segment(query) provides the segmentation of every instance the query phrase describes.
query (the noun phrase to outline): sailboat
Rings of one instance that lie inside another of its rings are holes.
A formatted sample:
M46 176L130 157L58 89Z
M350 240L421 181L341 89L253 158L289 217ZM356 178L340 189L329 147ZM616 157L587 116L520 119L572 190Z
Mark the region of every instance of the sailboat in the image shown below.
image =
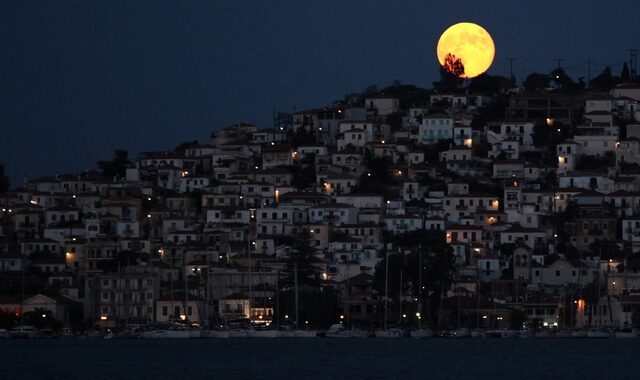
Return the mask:
M433 332L430 328L422 326L422 270L422 250L420 245L419 247L418 257L419 261L419 268L418 301L418 313L420 313L418 316L418 328L410 331L410 337L415 338L430 338L434 336Z
M318 331L312 330L303 330L299 328L299 299L298 276L298 266L297 259L295 263L294 278L294 282L295 304L295 327L293 331L293 337L298 338L309 338L316 337Z
M387 259L385 275L385 317L384 326L382 330L376 330L373 335L377 338L401 338L406 336L403 330L398 328L387 328L386 307L386 300L388 293L388 254ZM400 270L400 292L399 296L400 312L402 314L402 288L403 283L402 276L402 267ZM400 316L400 320L402 320L402 315Z

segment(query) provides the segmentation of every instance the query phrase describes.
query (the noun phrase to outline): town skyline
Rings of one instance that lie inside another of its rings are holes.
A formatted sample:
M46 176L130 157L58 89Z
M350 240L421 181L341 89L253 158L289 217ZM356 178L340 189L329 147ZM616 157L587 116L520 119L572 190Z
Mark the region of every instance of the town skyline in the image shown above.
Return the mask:
M0 40L9 53L0 65L8 75L7 84L0 94L3 115L0 126L6 135L0 142L0 163L4 164L14 184L43 175L90 169L97 160L106 159L116 148L128 149L133 156L143 150L165 149L176 140L203 139L211 131L245 120L263 127L269 126L273 109L286 112L318 106L375 83L381 88L397 79L426 88L438 77L434 49L437 37L452 21L475 21L486 26L496 39L498 50L490 75L509 75L509 58L515 57L514 72L519 81L529 72L549 72L559 60L572 78L586 77L587 61L593 61L592 73L610 64L617 73L635 42L627 31L632 29L633 19L624 2L617 8L597 8L593 2L553 5L548 1L529 5L537 18L524 17L518 2L486 4L463 3L469 17L459 13L459 8L443 4L437 10L424 2L409 3L406 8L394 9L385 4L329 4L302 11L294 6L211 5L175 11L181 17L169 18L166 2L148 9L150 17L142 17L144 4L105 10L100 2L79 7L69 4L62 10L38 8L28 1L2 4L14 17L2 19L11 34L19 35L23 49L16 45L18 38ZM380 45L363 43L371 34ZM323 15L328 24L314 20L313 14ZM315 71L315 81L303 72L307 68ZM381 46L395 46L381 55ZM55 39L65 42L48 48ZM376 27L377 23L399 27ZM295 28L297 37L287 32ZM118 17L129 11L129 18ZM127 136L119 142L116 136Z

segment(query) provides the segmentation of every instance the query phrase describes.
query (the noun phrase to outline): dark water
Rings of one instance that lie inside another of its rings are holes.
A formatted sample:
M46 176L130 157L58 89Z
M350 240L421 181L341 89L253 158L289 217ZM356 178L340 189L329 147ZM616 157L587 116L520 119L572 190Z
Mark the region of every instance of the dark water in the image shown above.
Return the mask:
M123 340L78 340L0 341L0 379L201 379L414 379L640 379L640 339L618 340L462 339L458 340L440 339L411 340L407 339L293 339Z

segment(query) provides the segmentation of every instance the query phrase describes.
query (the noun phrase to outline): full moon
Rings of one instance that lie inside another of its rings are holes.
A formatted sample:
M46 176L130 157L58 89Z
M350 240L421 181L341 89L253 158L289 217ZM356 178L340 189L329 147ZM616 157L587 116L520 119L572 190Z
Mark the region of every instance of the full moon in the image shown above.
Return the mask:
M438 41L437 50L437 55L440 65L445 66L445 58L450 54L456 61L458 58L464 67L464 73L459 76L466 78L473 78L485 72L491 65L493 61L495 53L495 45L489 33L483 28L475 23L463 22L454 25L445 30Z

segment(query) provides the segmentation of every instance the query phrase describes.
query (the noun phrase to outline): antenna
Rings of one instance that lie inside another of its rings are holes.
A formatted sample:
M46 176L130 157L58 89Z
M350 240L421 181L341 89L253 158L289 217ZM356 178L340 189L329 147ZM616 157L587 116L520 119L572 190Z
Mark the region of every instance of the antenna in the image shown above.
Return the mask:
M561 62L565 59L559 58L556 59L557 63L557 68L561 68Z
M513 63L516 59L512 57L508 58L507 58L510 64L510 79L515 82L515 79L513 73Z
M637 51L640 49L635 48L632 48L628 49L630 55L629 64L630 78L634 78L637 72Z

